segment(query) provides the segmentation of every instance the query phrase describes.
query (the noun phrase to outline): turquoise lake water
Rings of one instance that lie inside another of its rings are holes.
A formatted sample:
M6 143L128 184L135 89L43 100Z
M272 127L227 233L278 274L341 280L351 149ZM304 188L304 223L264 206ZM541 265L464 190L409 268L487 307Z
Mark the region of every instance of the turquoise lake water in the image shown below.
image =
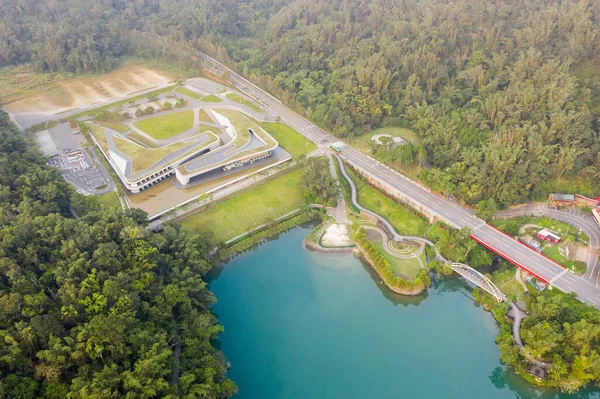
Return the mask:
M351 255L335 256L312 253L302 248L302 241L310 229L296 228L280 237L238 257L226 265L211 283L211 289L219 300L213 308L225 330L218 340L231 366L228 374L240 388L236 398L251 399L317 398L478 398L492 399L499 398L600 398L600 390L587 391L574 395L560 395L554 392L536 390L499 362L495 339L498 330L492 315L474 304L470 296L468 287L459 280L452 279L437 283L426 296L409 299L396 296L380 288L367 268Z

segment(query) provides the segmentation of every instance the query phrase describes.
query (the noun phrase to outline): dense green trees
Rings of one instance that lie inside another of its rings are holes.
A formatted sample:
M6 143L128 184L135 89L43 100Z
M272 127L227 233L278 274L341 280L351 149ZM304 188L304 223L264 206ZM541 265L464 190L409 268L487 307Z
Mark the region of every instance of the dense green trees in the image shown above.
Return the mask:
M334 206L339 193L339 189L335 180L331 177L329 159L326 157L315 158L311 157L306 159L305 171L301 183L305 197L312 202L328 206Z
M91 398L124 397L136 398L197 397L227 397L236 391L235 385L225 377L224 359L211 343L222 330L209 308L215 300L202 279L212 266L205 247L200 240L169 225L160 233L153 233L144 227L145 218L138 214L125 214L114 209L105 211L84 201L78 201L85 213L80 219L69 218L70 197L75 195L56 170L45 165L45 159L22 138L4 113L0 112L0 207L0 390L2 397L37 398Z
M501 332L497 339L502 361L516 368L518 372L528 378L527 372L528 358L534 357L553 364L547 369L548 377L543 384L554 387L566 392L573 392L589 383L600 383L600 312L570 296L555 290L539 294L531 293L527 296L527 307L529 316L523 321L521 331L524 347L519 351L513 338L510 325L506 320L507 304L496 304L493 310L494 315L501 325Z

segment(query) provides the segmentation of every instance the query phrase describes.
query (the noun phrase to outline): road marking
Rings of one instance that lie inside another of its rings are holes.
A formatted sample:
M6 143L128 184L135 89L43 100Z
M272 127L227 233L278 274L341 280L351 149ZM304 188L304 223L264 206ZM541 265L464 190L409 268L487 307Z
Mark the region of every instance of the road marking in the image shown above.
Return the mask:
M568 272L568 269L566 269L560 273L550 280L550 284L554 284L552 283L561 277L566 273ZM568 284L572 284L566 279L564 280L567 281Z

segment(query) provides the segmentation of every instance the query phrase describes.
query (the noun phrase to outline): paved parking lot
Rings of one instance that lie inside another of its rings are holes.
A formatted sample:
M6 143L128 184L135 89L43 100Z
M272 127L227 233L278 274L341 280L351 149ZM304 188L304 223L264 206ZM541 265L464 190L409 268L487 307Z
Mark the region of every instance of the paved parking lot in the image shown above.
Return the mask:
M101 163L93 161L88 152L83 146L85 143L85 138L80 134L74 134L69 124L65 123L52 128L45 132L40 141L39 145L45 144L47 148L50 143L45 143L51 140L52 146L55 150L53 154L45 153L48 155L53 155L49 162L50 165L55 167L60 170L67 180L75 186L78 192L86 195L95 194L102 194L113 189L114 185L110 176Z

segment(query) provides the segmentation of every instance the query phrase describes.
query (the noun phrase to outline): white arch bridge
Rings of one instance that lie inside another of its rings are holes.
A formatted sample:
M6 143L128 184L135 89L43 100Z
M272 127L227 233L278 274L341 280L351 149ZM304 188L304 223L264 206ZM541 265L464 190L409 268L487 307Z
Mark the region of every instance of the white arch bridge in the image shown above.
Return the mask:
M467 265L459 263L451 263L450 266L455 272L459 274L464 278L481 288L496 298L498 302L506 301L506 296L499 290L491 280L476 270Z

